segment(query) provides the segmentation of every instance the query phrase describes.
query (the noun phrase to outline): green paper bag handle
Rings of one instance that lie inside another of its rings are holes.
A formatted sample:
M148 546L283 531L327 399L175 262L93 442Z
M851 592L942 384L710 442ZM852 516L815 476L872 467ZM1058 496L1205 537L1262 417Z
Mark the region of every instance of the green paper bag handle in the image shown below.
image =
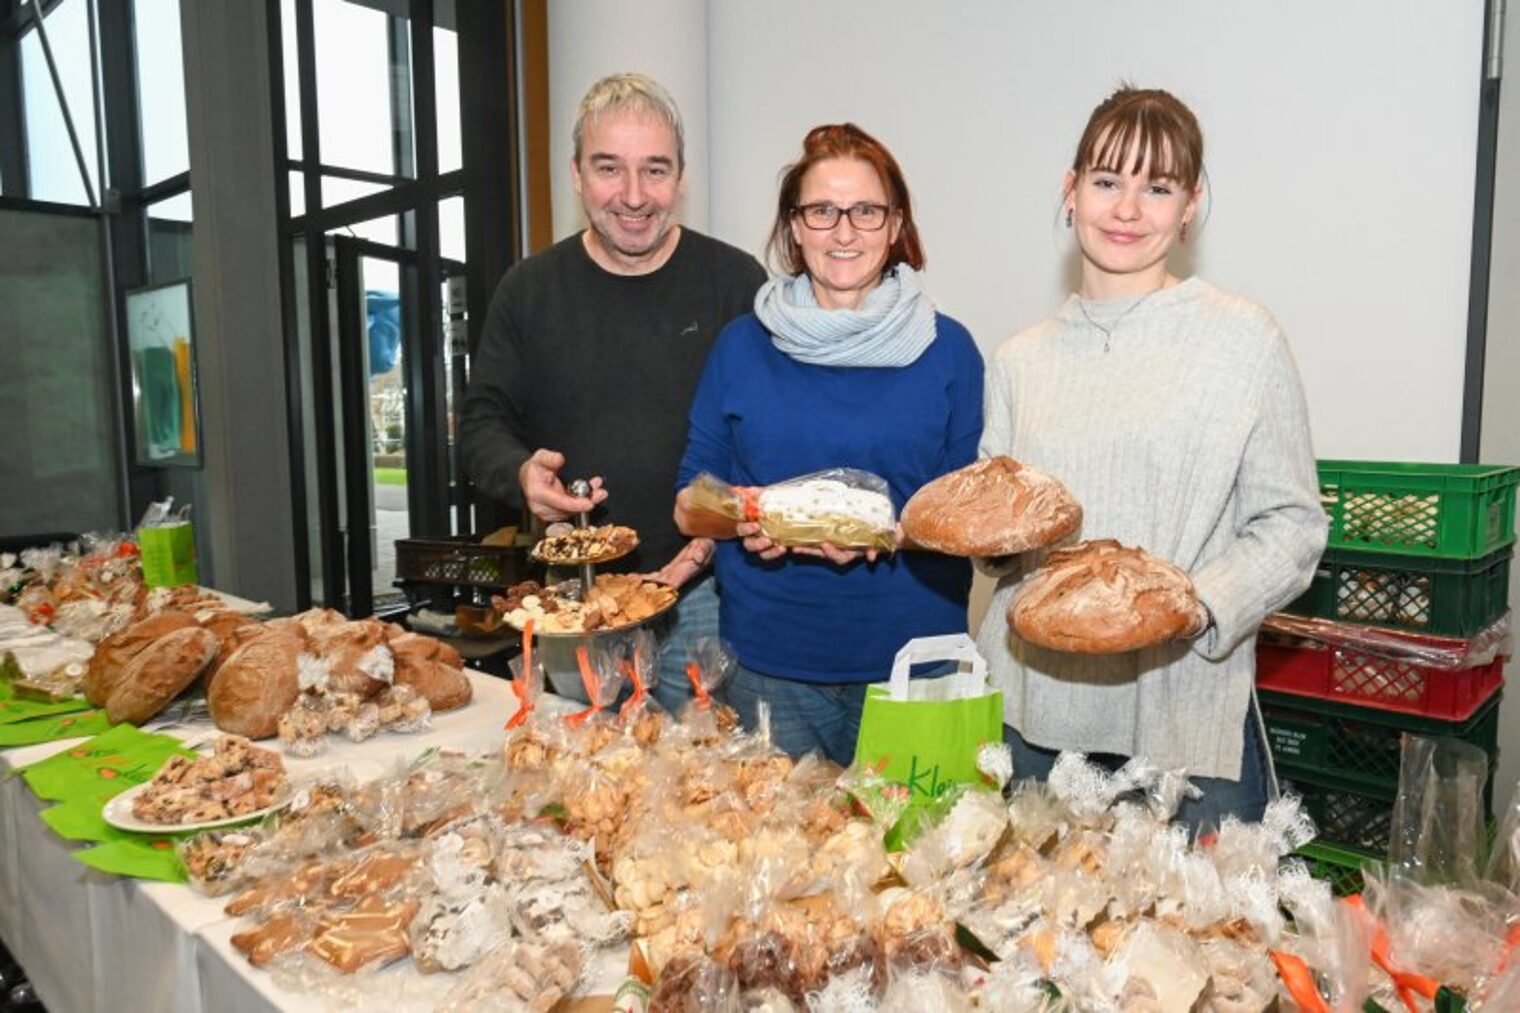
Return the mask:
M945 676L945 680L952 680L953 692L944 699L964 699L986 695L987 665L972 639L967 634L950 634L918 638L908 641L895 655L888 685L888 698L897 701L909 701L911 667L915 664L950 661L970 663L970 671Z

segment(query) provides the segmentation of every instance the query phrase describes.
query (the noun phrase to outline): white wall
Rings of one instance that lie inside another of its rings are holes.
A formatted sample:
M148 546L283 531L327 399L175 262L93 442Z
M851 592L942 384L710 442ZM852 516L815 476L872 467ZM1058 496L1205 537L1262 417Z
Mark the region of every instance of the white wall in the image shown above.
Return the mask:
M1068 238L1057 222L1060 180L1090 109L1122 79L1171 89L1193 106L1204 126L1214 201L1193 246L1200 274L1267 304L1285 325L1304 375L1319 456L1454 461L1458 455L1483 4L1371 0L1253 4L1207 0L1090 0L1081 4L960 2L774 0L763 4L719 2L709 6L712 227L717 234L752 249L764 241L779 168L796 155L808 127L849 118L886 141L905 168L926 239L931 289L945 310L967 324L985 349L1051 311L1069 286Z
M701 232L709 229L707 5L701 0L577 0L547 5L549 107L553 234L556 241L584 227L585 220L568 171L573 152L570 135L579 102L590 85L605 75L636 70L653 76L671 92L682 112L687 166L683 219Z

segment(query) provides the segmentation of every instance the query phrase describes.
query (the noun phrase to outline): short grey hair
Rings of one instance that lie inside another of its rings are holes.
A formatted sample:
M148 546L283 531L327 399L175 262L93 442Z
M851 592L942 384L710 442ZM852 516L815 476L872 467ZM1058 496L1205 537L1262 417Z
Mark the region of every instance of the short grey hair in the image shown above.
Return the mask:
M572 134L574 161L580 163L584 125L590 120L613 113L631 111L653 115L665 122L673 131L676 141L678 169L684 171L684 132L680 112L674 99L664 87L645 75L637 73L621 73L605 77L593 84L580 102Z

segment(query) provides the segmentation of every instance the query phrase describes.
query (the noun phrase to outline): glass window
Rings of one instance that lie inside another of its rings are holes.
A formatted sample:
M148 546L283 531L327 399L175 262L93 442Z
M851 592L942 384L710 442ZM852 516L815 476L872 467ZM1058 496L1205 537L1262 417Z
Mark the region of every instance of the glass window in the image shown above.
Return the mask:
M340 203L389 189L383 185L324 176L322 183L322 195L324 207L329 208ZM389 245L398 245L397 216L391 215L343 227L342 231L354 236Z
M21 39L22 82L31 196L35 199L87 205L88 199L37 30L32 27ZM46 17L44 25L92 187L98 199L99 188L87 5L85 0L63 0Z
M340 0L328 0L314 4L315 40L321 157L324 164L387 173L395 172L391 107L392 83L386 13Z
M284 79L287 156L292 159L300 159L302 150L301 142L302 130L299 83L298 30L294 0L282 0L281 11L282 66Z
M183 61L178 0L136 0L134 15L142 138L143 184L150 185L189 170Z
M458 75L458 55L457 32L435 27L433 34L435 57L435 83L437 130L438 172L445 173L462 167L460 94Z
M461 262L466 260L464 209L463 197L452 197L440 201L438 206L439 228L439 252L441 256Z
M289 214L292 218L302 216L305 212L305 205L304 172L290 171L288 175L289 198L290 208Z
M149 284L157 284L191 276L193 271L192 193L186 192L149 205L147 209L147 232L149 267Z

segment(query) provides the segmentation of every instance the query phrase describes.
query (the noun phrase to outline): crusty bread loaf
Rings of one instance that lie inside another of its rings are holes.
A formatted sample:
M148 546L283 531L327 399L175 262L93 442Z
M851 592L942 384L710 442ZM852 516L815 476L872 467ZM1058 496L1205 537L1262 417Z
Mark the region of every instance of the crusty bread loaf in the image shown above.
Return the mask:
M257 638L274 633L283 632L295 637L304 644L306 640L305 630L294 617L287 617L237 626L222 640L216 656L203 675L208 692L221 668L241 647Z
M254 739L268 738L277 734L279 718L294 705L300 692L298 675L299 660L308 643L298 627L268 630L242 644L222 664L207 690L208 706L214 723L224 731Z
M135 656L123 671L106 704L107 717L113 723L128 722L139 725L152 718L193 682L214 656L218 642L215 633L197 625L190 625L165 634Z
M219 643L224 643L237 629L254 624L254 620L247 615L225 608L213 608L199 611L195 614L195 618L201 625L210 630L217 636Z
M1081 543L1070 548L1053 551L1039 570L1029 577L1009 608L1008 621L1019 637L1031 643L1060 651L1091 654L1121 653L1174 639L1186 633L1198 615L1199 606L1191 580L1183 570L1138 548L1129 548L1110 538Z
M90 661L84 682L84 692L87 700L92 706L105 707L119 682L123 672L132 659L164 635L176 630L196 625L195 619L187 613L174 610L165 610L134 623L107 637L98 644Z
M1082 508L1058 479L1004 455L981 460L935 479L918 490L905 505L900 517L906 541L912 545L951 555L983 557L1003 556L1045 547L1074 532L1081 525Z
M444 711L462 706L470 701L473 692L470 682L463 672L458 653L454 649L431 637L414 633L403 633L390 638L389 643L395 658L394 684L410 686L427 699L433 711Z
M337 622L323 621L306 626L310 642L309 650L326 664L329 675L327 687L329 691L353 693L367 699L379 694L391 683L394 671L394 658L386 641L384 624L374 619Z

